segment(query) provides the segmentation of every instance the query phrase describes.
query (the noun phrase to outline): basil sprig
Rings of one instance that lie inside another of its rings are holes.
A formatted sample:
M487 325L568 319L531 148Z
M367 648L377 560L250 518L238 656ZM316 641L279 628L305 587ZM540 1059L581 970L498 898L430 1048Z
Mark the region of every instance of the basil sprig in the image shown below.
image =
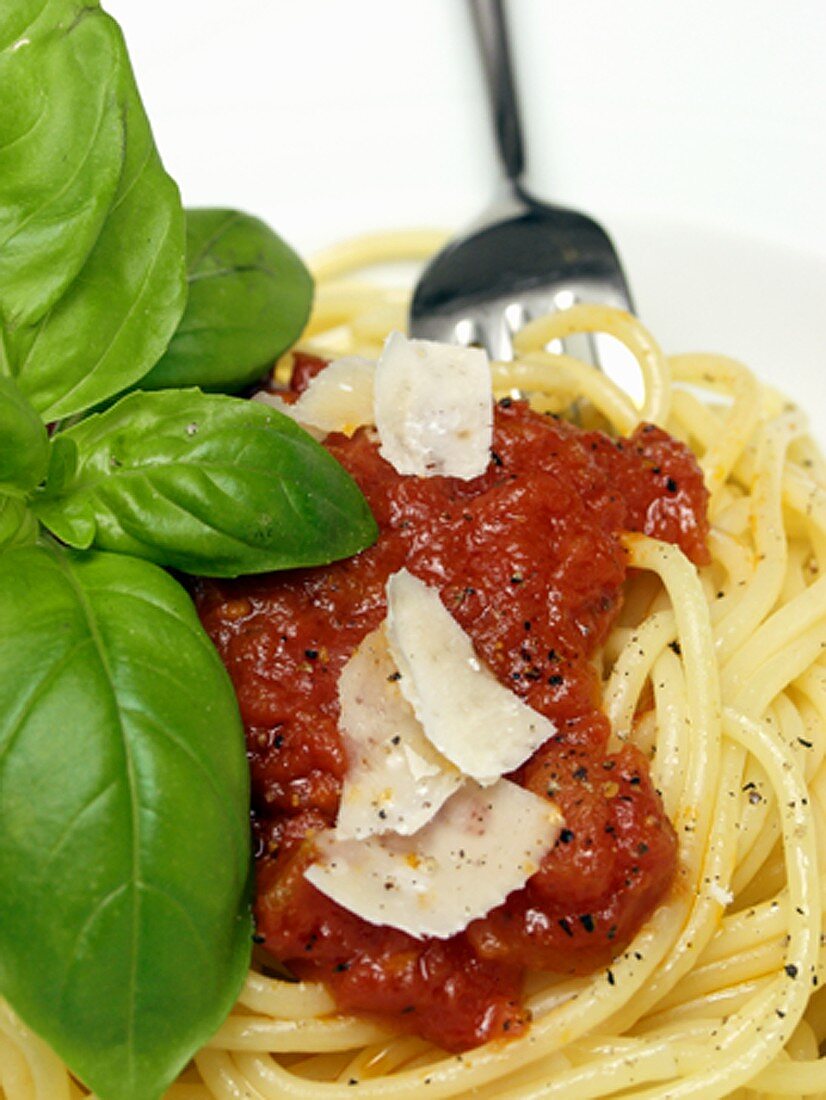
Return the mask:
M288 419L268 407L202 389L237 391L296 337L310 308L311 280L295 254L258 220L226 211L185 212L157 154L118 27L93 0L11 0L0 6L0 993L102 1100L155 1100L227 1013L243 981L250 954L248 788L242 726L230 683L180 584L158 566L224 576L324 562L359 551L376 537L375 523L355 483L328 454Z

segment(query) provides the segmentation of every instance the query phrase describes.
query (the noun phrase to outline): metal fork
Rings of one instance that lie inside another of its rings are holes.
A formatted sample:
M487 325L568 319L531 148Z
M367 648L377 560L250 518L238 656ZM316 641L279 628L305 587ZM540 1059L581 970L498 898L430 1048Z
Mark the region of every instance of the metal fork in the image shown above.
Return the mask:
M525 154L505 16L501 0L468 0L489 94L495 141L504 176L493 202L468 230L445 247L425 268L415 289L411 308L410 333L418 338L485 347L492 359L512 359L514 334L532 318L588 300L632 310L631 296L615 249L604 228L580 212L540 202L527 193L522 181L525 170ZM564 351L600 364L593 337L573 337L564 342Z

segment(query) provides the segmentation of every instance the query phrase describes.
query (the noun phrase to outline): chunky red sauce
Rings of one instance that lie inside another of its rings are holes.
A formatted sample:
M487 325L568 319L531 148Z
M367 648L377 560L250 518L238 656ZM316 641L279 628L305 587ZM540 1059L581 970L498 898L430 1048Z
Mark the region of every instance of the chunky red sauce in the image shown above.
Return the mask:
M617 536L628 529L676 542L698 564L706 560L705 494L699 469L687 449L653 426L642 426L629 440L614 440L532 412L521 402L502 402L496 412L492 462L485 474L469 483L447 478L404 479L379 457L371 432L331 437L326 445L359 482L382 530L378 543L354 558L334 566L229 582L201 582L196 595L201 616L233 679L246 727L253 788L253 825L257 846L257 924L266 947L298 976L324 979L342 1008L385 1015L447 1049L458 1050L525 1029L520 993L525 967L581 973L611 962L669 888L675 871L676 843L641 754L631 746L607 755L608 723L598 707L598 682L591 660L618 612L627 558ZM566 825L539 872L501 906L450 940L419 940L392 928L371 926L326 898L303 878L317 831L334 825L346 762L338 730L337 680L341 669L364 637L384 619L384 584L402 565L434 587L497 677L558 725L558 734L512 777L561 805ZM295 384L298 389L318 365L303 360Z

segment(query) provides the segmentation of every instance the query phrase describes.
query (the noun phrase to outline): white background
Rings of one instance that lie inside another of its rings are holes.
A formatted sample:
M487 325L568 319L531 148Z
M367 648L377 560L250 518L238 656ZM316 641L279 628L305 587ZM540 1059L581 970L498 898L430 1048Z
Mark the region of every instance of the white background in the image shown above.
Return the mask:
M742 357L804 404L823 438L826 407L826 0L509 0L527 134L531 183L540 196L584 209L605 223L618 242L642 315L669 350L713 349ZM304 253L361 230L424 225L458 229L484 207L497 173L464 0L109 0L103 4L122 25L162 157L190 205L231 205L259 214Z

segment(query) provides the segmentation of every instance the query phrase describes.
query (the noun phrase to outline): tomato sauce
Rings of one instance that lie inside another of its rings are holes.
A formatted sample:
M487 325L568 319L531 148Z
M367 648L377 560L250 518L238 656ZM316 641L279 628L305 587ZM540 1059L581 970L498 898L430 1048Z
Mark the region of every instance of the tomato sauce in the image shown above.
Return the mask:
M200 581L196 593L199 612L233 679L246 729L253 790L252 817L257 859L256 923L263 945L298 977L324 979L342 1009L377 1014L454 1052L525 1030L528 1021L519 996L526 967L582 974L611 962L667 891L675 873L676 841L641 753L631 746L607 754L608 722L599 708L597 675L591 660L619 611L628 561L618 535L630 529L675 542L697 563L706 562L706 494L691 452L656 427L643 424L627 441L580 429L506 399L496 408L492 460L485 474L469 482L448 478L402 478L380 457L373 431L328 437L326 447L353 474L369 501L382 532L376 544L352 559L325 567L231 581ZM434 587L498 679L555 723L558 733L510 778L560 805L566 825L538 873L496 909L449 940L416 939L399 930L370 925L325 897L303 878L318 831L334 826L346 763L338 727L337 680L343 665L385 615L384 586L389 576L403 566ZM306 358L299 362L300 388L318 366Z

